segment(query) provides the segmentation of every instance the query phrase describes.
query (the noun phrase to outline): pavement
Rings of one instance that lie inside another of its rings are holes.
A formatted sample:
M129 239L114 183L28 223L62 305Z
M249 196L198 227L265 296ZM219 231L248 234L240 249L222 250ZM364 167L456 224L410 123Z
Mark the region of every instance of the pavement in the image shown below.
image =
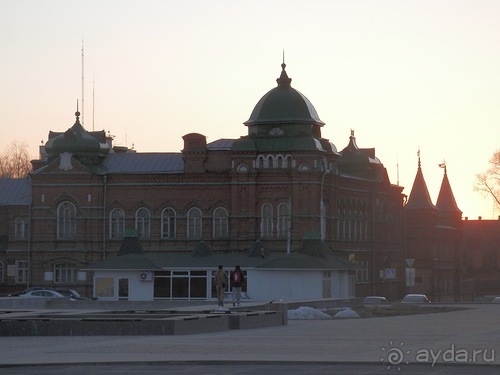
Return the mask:
M22 366L56 364L152 364L159 363L180 364L190 362L199 364L242 363L290 363L342 364L385 363L388 369L417 364L430 367L438 364L457 365L500 366L500 304L465 304L463 310L440 313L403 316L351 319L309 320L289 320L288 325L242 330L233 330L209 333L166 336L33 336L0 337L0 370L12 366ZM197 309L206 310L207 306L199 305Z

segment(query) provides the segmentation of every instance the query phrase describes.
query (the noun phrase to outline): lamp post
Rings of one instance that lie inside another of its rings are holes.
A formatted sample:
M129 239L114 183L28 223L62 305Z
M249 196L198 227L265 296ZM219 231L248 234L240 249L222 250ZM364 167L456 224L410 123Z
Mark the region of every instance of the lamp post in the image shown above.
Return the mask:
M322 177L321 181L320 202L320 237L322 242L324 242L326 233L326 209L324 199L323 186L324 188L324 180L327 173L331 173L329 169L326 169L323 174Z

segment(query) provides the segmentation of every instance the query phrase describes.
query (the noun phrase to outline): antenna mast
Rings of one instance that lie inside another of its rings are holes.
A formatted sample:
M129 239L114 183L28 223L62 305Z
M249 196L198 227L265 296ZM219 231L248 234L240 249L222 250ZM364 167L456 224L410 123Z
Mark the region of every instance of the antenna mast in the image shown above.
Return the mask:
M93 79L93 101L92 106L93 104L92 111L92 129L94 132L94 122L95 118L94 114L95 100L95 79Z
M82 67L82 84L81 82L82 88L82 97L81 102L82 100L82 107L81 116L82 122L81 120L82 127L84 124L84 42L82 37L82 44L81 53L82 63L81 61Z

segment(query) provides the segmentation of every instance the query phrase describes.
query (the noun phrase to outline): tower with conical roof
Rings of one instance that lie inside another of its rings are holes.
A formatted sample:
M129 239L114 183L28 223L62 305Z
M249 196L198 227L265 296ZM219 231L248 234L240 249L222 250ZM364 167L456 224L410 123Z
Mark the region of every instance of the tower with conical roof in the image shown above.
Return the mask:
M435 243L435 234L437 223L437 207L432 203L422 170L420 154L420 149L417 154L418 156L418 167L414 182L405 208L406 242L406 259L415 259L414 266L416 269L415 284L410 291L414 292L427 294L433 291L433 255Z
M448 178L447 171L446 162L439 165L444 169L444 173L442 182L436 204L438 211L438 221L440 225L444 225L448 226L455 227L459 226L461 221L462 211L458 207Z
M440 164L444 169L444 175L436 205L432 203L422 171L419 150L418 157L418 168L414 183L407 203L405 207L406 225L406 244L407 258L415 259L414 266L416 270L415 281L412 291L428 294L434 300L439 302L446 301L457 301L460 293L460 267L459 254L461 234L461 212L457 205L448 179L445 164Z

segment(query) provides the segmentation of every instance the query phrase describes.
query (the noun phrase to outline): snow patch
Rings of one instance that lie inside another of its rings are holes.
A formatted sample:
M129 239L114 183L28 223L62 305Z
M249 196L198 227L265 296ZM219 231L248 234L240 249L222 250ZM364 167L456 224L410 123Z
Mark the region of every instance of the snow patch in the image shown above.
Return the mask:
M293 320L318 319L331 319L332 317L328 314L314 308L306 306L302 306L297 309L293 310L288 310L288 319Z
M358 313L350 308L347 307L342 310L338 312L333 316L336 318L358 318L360 317Z

